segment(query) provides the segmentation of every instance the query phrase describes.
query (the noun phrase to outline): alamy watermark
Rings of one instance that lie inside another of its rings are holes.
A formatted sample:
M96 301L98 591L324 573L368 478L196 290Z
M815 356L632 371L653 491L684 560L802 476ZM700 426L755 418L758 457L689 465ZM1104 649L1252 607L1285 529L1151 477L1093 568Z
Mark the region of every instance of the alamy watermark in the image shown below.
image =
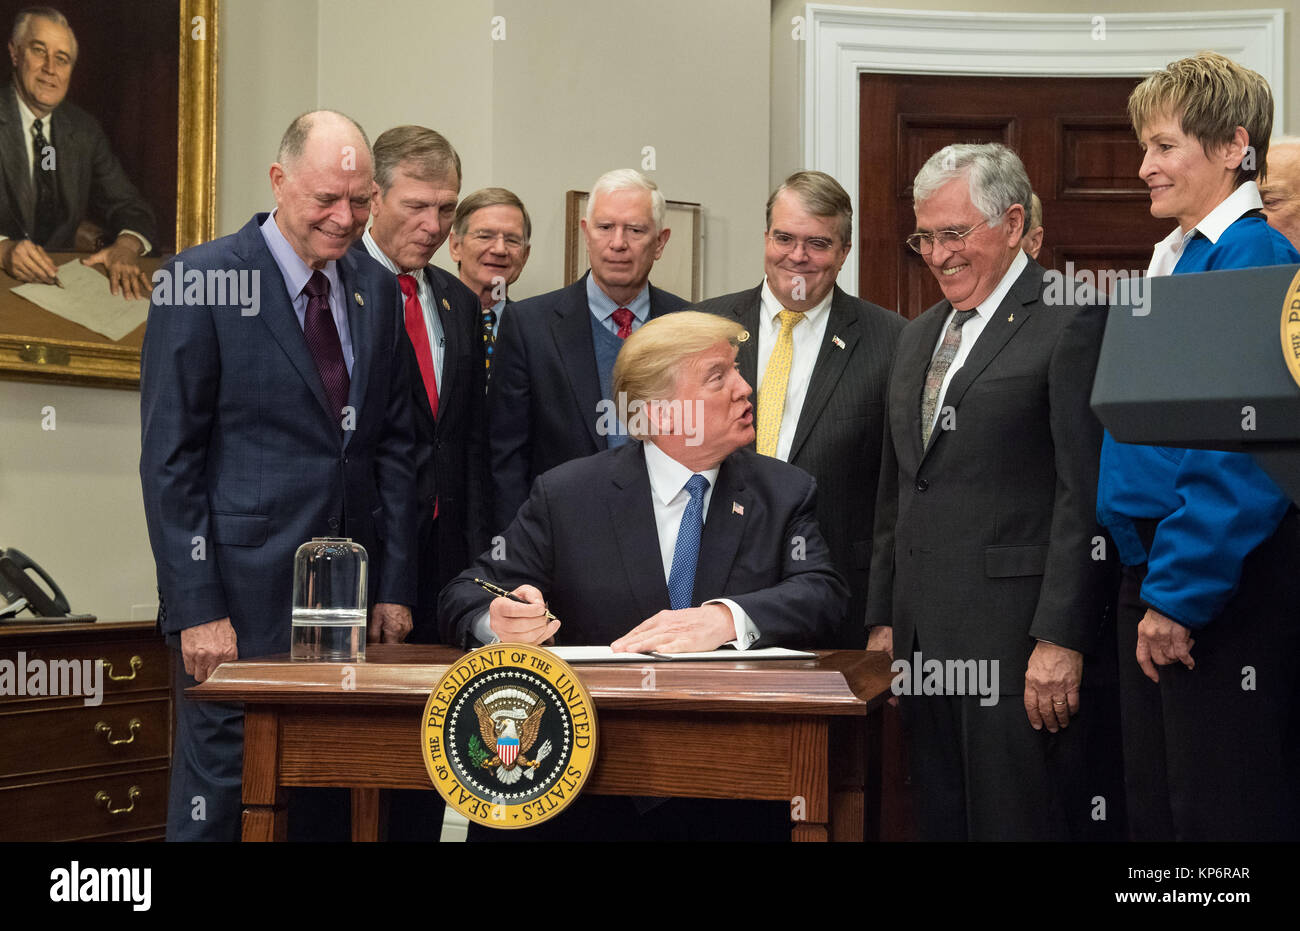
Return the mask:
M177 261L174 265L157 269L152 276L152 301L156 306L171 307L211 307L238 306L242 316L256 316L260 309L260 269L213 269L185 268L183 262Z
M910 660L903 658L894 659L890 671L896 673L890 687L894 695L921 696L979 696L981 706L993 706L999 701L998 682L999 660L953 659L924 659L920 652L915 652Z
M1147 316L1150 312L1150 280L1142 272L1122 269L1077 269L1072 261L1067 261L1064 272L1049 268L1044 274L1044 288L1041 299L1045 306L1060 306L1067 307L1127 305L1132 307L1132 316Z
M0 697L25 697L68 696L83 697L83 705L92 707L101 705L103 696L103 660L54 660L28 659L25 652L19 650L15 660L0 659Z
M597 405L596 433L601 436L626 435L641 437L668 435L683 435L687 446L699 446L703 441L701 427L704 416L703 400L684 401L680 399L643 401L637 400L629 401L625 392L620 392L617 401L603 398Z

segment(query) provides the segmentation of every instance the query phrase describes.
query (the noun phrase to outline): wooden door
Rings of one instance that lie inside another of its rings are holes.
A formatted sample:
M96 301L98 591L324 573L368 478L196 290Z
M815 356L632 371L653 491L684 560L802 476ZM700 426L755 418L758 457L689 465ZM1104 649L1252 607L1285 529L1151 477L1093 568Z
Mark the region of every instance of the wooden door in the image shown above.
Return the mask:
M1065 272L1070 262L1075 270L1146 270L1153 246L1177 224L1150 217L1147 187L1138 177L1142 154L1126 115L1126 101L1138 78L1044 78L863 74L860 80L859 295L913 318L943 297L923 259L902 242L915 229L910 183L926 158L945 145L958 142L1002 142L1017 151L1043 204L1045 234L1039 264Z

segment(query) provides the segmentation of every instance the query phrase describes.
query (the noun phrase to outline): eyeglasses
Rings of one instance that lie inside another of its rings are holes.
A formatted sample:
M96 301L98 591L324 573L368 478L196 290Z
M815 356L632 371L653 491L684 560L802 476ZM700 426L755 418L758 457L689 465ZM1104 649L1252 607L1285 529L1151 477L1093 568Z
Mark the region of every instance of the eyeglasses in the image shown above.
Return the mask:
M525 245L525 241L521 237L510 234L485 230L477 230L469 233L467 238L477 244L485 247L493 244L499 239L503 239L506 248L512 251L521 249Z
M981 226L986 225L988 221L983 220L963 232L955 230L942 230L931 233L913 233L904 240L907 246L920 255L929 255L932 251L936 242L949 252L959 252L964 249L966 238Z
M806 252L816 255L824 255L830 253L835 247L835 240L819 237L812 237L801 240L790 234L778 231L767 234L772 243L782 252L792 252L801 241Z

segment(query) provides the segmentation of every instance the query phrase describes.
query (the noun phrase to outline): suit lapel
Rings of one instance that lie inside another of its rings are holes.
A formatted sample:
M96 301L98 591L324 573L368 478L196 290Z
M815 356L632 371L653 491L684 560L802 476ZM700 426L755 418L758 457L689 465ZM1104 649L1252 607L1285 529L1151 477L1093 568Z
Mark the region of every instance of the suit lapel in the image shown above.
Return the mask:
M757 387L758 344L760 321L762 284L757 288L744 294L740 302L732 307L733 317L745 328L750 337L739 345L737 361L741 375L756 393Z
M636 603L640 617L645 620L669 606L670 602L666 580L663 573L652 495L642 444L630 441L618 450L613 470L607 501L609 516L627 577L628 587Z
M63 214L58 226L71 221L74 235L80 219L72 216L76 204L81 202L79 192L73 188L78 182L81 173L69 170L60 170L72 153L80 152L76 131L64 117L59 109L55 109L48 119L50 144L54 147L57 159L55 173Z
M954 374L943 400L944 406L957 407L969 386L1002 350L1031 314L1038 299L1038 285L1042 272L1032 261L1021 274L984 327L961 368ZM1033 274L1037 269L1038 277Z
M557 308L551 326L556 351L565 371L580 417L597 449L602 450L608 447L605 437L597 435L596 416L601 398L599 380L595 362L595 349L591 326L591 315L586 298L586 275L568 289L563 305Z
M434 305L431 312L437 314L441 324L444 342L444 358L441 375L438 385L439 408L441 412L447 399L451 396L456 366L454 361L464 349L460 344L461 333L460 326L454 319L452 307L439 278L433 271L433 266L428 266L425 271Z
M788 460L793 463L843 374L861 335L857 315L845 307L844 294L836 285L824 337L818 354L794 435ZM838 338L842 346L834 342Z
M265 220L265 215L259 214L238 233L235 249L236 258L250 267L259 269L265 277L262 286L261 305L258 317L266 326L318 401L321 410L332 423L337 423L337 416L331 411L315 361L307 346L302 328L298 322L284 278L259 229L260 223Z
M722 463L711 498L707 518L703 528L692 600L692 606L723 593L745 529L745 510L752 515L754 504L746 488L741 457L734 453Z
M349 404L355 412L360 412L365 402L368 381L372 366L371 361L376 350L374 328L369 324L378 310L378 296L366 287L359 274L354 256L349 251L337 264L342 292L341 297L345 302L354 358L349 390ZM344 446L349 443L355 431L344 431Z
M6 186L10 194L10 201L14 206L14 216L23 224L23 233L29 235L34 223L35 194L30 175L27 170L28 161L16 97L16 92L11 84L0 96L0 151L0 157Z

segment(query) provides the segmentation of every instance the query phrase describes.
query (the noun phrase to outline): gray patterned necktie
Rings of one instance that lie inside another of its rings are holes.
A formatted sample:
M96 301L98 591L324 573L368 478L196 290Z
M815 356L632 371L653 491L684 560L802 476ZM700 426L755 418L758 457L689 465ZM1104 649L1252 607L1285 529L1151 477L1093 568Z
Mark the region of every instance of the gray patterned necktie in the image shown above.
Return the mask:
M930 438L936 410L943 382L961 344L961 327L978 312L974 309L956 312L946 328L942 342L927 371L923 391L921 411L921 427L922 449L926 448Z

